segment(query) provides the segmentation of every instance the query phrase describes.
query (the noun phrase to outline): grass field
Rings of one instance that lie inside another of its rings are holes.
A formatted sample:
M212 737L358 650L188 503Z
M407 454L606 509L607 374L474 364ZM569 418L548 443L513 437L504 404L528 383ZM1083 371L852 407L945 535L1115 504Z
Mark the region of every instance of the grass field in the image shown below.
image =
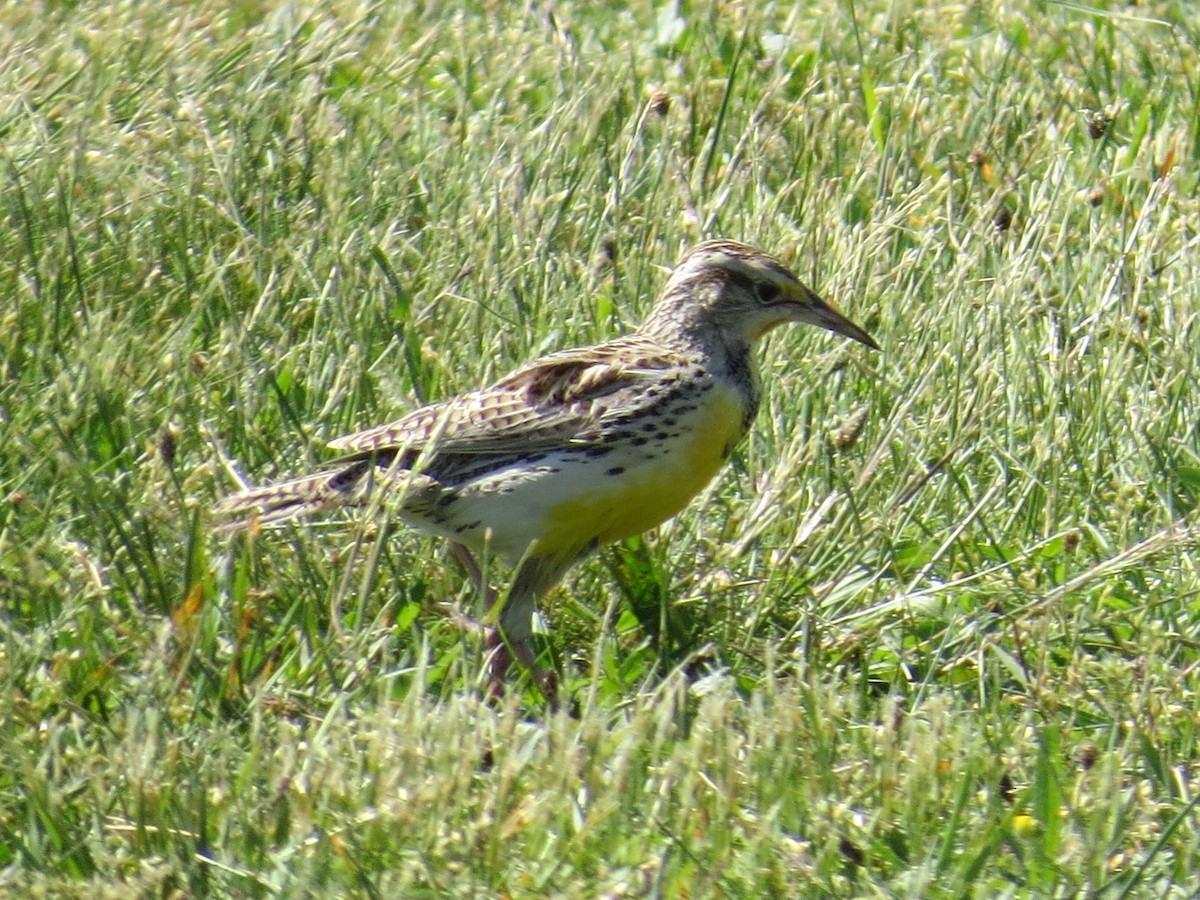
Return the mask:
M0 891L27 896L716 897L1191 897L1200 867L1200 519L1200 110L1200 24L1187 3L841 4L472 4L457 13L424 3L80 2L4 6L0 50ZM442 604L480 612L461 572L437 542L389 523L339 516L249 536L217 530L210 506L239 485L297 473L328 458L324 441L478 385L541 352L598 340L636 325L683 248L708 235L741 239L773 252L880 341L882 354L800 327L772 334L763 354L765 409L733 463L677 520L582 564L545 605L546 637L576 714L549 714L530 687L493 709L480 699L480 640L455 626Z

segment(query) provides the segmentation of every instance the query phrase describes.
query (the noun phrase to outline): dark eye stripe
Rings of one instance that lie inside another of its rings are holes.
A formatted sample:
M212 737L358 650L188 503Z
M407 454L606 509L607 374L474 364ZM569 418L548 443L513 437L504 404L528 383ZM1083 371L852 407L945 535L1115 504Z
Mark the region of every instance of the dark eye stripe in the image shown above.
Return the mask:
M752 279L741 272L737 271L730 271L728 274L729 280L740 289L745 292L750 293L755 290L755 285Z

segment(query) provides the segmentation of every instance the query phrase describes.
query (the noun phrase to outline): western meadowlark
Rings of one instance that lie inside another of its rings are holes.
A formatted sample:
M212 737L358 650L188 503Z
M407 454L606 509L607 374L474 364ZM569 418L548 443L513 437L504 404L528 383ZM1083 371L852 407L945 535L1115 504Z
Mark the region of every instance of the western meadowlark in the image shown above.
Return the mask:
M601 545L643 532L674 516L713 477L751 426L761 399L753 346L767 331L786 322L816 324L878 350L873 338L820 298L770 255L734 241L712 240L697 245L678 262L648 317L635 332L594 346L556 352L523 366L491 386L418 409L393 422L338 438L329 445L347 455L324 470L230 496L217 506L222 514L257 512L259 523L280 520L339 505L366 503L383 491L388 504L405 523L451 540L475 581L481 576L471 552L492 554L513 567L516 573L491 631L493 684L501 682L515 656L531 673L549 702L555 702L554 675L537 670L530 642L536 599L556 585L571 566Z

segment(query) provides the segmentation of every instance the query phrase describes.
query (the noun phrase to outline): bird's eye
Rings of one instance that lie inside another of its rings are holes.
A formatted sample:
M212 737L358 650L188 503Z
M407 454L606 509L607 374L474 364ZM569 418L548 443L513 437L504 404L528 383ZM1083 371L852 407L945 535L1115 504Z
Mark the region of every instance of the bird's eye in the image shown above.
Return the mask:
M780 292L778 286L774 283L762 281L757 283L755 290L756 295L761 304L768 305L776 301Z

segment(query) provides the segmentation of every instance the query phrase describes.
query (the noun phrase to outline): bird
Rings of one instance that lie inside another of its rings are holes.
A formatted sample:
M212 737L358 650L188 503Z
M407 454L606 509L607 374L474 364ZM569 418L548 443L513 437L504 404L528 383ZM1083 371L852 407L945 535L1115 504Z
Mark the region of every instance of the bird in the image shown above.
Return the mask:
M217 514L263 525L342 506L387 506L404 524L447 539L478 588L483 582L477 557L498 558L514 572L506 593L495 599L487 628L493 691L501 694L514 658L521 663L552 708L557 705L557 673L539 668L531 644L536 602L562 580L570 568L602 546L645 532L678 514L717 473L750 429L762 401L755 346L773 328L793 321L819 327L879 351L874 338L799 280L778 258L740 242L716 238L696 244L679 259L647 316L636 330L598 344L550 353L518 368L491 385L418 408L396 420L340 437L328 445L342 456L315 472L235 493L217 504Z

